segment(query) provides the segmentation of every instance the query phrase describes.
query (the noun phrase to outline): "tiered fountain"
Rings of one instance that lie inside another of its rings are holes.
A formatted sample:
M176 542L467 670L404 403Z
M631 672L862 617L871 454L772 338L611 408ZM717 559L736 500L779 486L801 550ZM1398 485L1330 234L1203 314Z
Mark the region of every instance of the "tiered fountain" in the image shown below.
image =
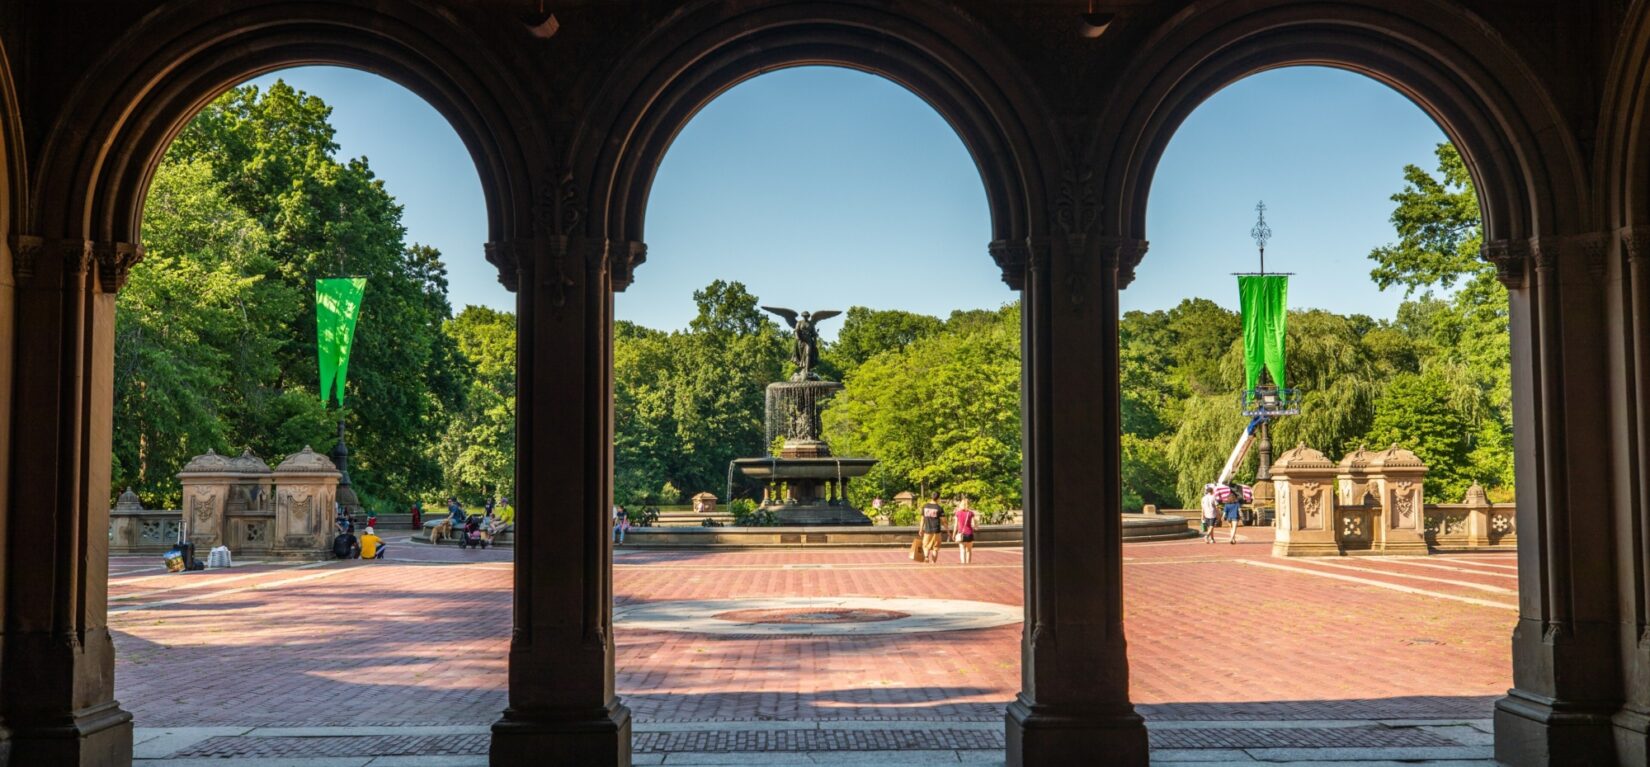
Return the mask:
M788 381L771 383L766 389L766 444L772 445L784 437L777 455L737 459L732 467L745 476L764 483L762 508L775 514L782 524L804 526L833 525L868 525L872 522L848 502L847 495L850 479L864 475L876 464L876 459L834 457L822 436L820 411L825 402L844 385L821 379L813 369L818 363L817 322L838 315L838 311L803 312L799 315L790 309L762 307L783 318L795 330L794 373Z

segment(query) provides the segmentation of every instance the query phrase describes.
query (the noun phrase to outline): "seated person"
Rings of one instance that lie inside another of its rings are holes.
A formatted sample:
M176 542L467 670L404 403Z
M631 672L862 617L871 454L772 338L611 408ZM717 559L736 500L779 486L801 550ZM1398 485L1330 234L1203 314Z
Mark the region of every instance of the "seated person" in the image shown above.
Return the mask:
M374 527L370 525L365 528L364 534L360 539L360 555L362 559L383 559L386 547L382 538L376 535Z
M352 559L359 555L360 545L354 535L349 532L340 532L334 539L332 546L332 554L339 559Z
M472 515L466 519L459 537L461 548L467 548L474 545L485 550L488 540L483 536L480 517Z

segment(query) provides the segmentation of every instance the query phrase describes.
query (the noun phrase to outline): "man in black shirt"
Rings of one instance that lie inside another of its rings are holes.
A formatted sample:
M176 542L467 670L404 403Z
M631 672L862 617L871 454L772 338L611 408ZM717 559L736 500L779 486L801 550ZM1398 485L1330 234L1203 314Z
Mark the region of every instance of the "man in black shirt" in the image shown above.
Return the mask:
M944 508L939 502L939 493L934 493L927 504L920 509L920 527L922 546L926 562L933 563L938 562L939 550L944 530Z

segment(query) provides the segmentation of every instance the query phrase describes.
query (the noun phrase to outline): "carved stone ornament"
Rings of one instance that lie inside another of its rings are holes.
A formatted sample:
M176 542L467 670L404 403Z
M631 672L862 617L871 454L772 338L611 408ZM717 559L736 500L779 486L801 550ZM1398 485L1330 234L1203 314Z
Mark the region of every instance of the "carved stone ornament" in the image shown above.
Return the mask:
M551 312L559 319L563 316L570 291L577 285L573 278L576 268L572 262L578 260L578 255L571 252L573 248L570 238L562 236L549 237L549 267L543 271L542 287L549 292Z
M251 474L267 474L271 472L270 467L262 459L251 453L250 449L244 449L241 455L229 461L232 471Z
M1565 250L1573 250L1584 269L1595 285L1602 284L1607 271L1607 252L1609 244L1608 234L1596 233L1574 236Z
M34 236L18 235L13 237L12 248L12 267L14 280L20 284L32 280L44 243L42 238Z
M206 453L195 457L185 465L180 473L207 473L226 472L234 470L230 459L218 454L210 447Z
M1642 268L1650 258L1650 227L1644 228L1630 228L1621 230L1622 256L1625 262L1632 268Z
M1121 290L1126 289L1133 282L1137 268L1145 256L1149 248L1149 242L1145 240L1130 240L1120 254L1118 267L1117 288Z
M520 258L518 254L519 242L487 242L484 247L484 255L487 261L499 270L499 281L509 292L516 292L519 287Z
M1484 243L1482 247L1482 255L1484 259L1494 265L1497 271L1497 278L1507 289L1520 289L1526 286L1526 267L1530 259L1530 247L1527 241L1499 240Z
M1306 528L1317 529L1321 527L1320 520L1322 497L1318 491L1320 483L1315 482L1303 483L1304 492L1300 496L1300 505L1303 516L1303 523Z
M276 467L275 472L331 472L336 473L336 467L330 458L325 455L314 452L310 446L306 445L302 451L290 455Z
M612 286L615 291L622 292L633 282L635 269L647 260L647 246L644 242L630 241L609 244L609 252Z
M1094 187L1092 170L1085 168L1074 168L1063 171L1059 194L1056 201L1056 222L1068 236L1088 233L1098 218L1099 208Z
M1393 494L1393 506L1400 522L1407 522L1411 519L1414 512L1415 498L1411 490L1413 486L1412 482L1407 481L1395 483L1397 488Z
M77 276L87 274L95 260L93 245L90 241L76 240L63 240L58 243L59 251L70 274Z
M988 251L1002 272L1002 279L1011 289L1020 290L1024 289L1025 275L1031 259L1030 247L1026 242L1007 240L995 240L989 244Z
M190 502L191 515L197 523L203 525L211 520L216 503L216 492L204 492L192 495Z
M584 220L584 210L579 201L579 191L570 168L559 168L550 171L546 176L548 180L539 193L534 212L535 225L540 235L572 235L578 232Z
M109 293L116 293L125 286L131 269L142 257L142 248L138 245L127 243L97 243L93 248L94 257L97 265L99 284L103 291Z
M1567 238L1549 236L1532 238L1530 242L1530 249L1531 261L1538 278L1551 278L1555 271Z

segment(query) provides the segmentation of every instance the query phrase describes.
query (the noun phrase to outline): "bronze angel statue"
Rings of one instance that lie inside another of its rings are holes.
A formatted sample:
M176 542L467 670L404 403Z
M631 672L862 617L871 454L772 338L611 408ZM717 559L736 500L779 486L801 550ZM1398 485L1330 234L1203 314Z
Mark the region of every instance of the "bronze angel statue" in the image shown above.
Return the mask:
M812 371L819 363L819 338L816 327L819 322L841 314L839 310L804 311L799 314L793 309L763 306L762 309L783 318L795 333L795 343L792 360L798 370L791 378L796 381L817 379L818 375Z

